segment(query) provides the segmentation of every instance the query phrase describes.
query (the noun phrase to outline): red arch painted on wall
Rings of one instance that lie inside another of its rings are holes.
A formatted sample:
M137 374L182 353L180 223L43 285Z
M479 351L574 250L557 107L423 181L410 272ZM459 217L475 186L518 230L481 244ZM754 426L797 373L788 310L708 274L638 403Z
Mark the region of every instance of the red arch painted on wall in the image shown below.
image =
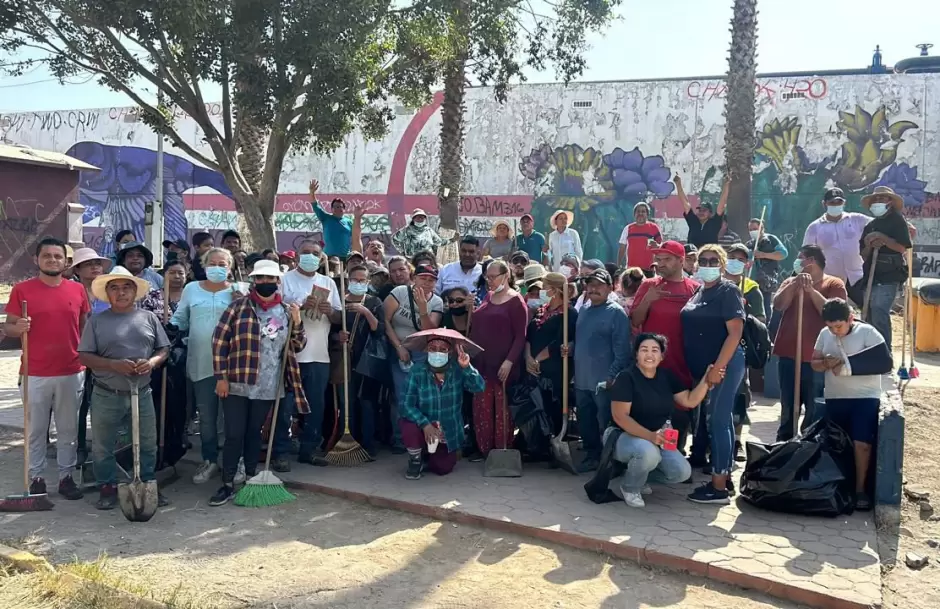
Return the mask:
M433 97L431 103L421 108L413 118L404 132L395 151L391 167L387 196L390 225L393 231L405 225L405 216L410 210L405 210L405 180L408 161L418 138L424 127L441 106L443 101L443 92L439 91Z

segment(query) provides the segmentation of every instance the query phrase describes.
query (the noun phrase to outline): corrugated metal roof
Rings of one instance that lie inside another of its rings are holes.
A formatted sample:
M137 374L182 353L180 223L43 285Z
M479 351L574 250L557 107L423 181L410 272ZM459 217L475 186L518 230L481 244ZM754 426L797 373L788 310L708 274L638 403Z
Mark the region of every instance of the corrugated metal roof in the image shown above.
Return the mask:
M64 154L54 152L4 144L0 144L0 161L58 168L66 168L72 170L82 170L101 171L99 168Z

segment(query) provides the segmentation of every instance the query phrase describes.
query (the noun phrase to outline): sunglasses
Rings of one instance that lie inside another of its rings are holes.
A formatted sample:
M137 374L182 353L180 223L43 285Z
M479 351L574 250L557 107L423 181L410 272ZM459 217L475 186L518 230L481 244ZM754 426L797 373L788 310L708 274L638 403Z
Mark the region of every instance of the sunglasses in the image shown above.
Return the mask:
M467 302L465 298L456 298L454 299L449 299L447 300L447 304L452 305L462 305L466 303Z
M721 265L720 259L716 257L698 257L698 265L708 267L720 267Z

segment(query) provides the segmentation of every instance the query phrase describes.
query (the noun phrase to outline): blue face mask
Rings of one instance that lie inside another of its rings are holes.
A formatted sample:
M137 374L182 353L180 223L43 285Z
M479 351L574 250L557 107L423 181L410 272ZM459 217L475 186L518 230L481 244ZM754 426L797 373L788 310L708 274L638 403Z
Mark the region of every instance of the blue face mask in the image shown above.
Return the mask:
M429 352L427 360L430 367L433 368L440 369L444 367L448 363L449 359L449 353L435 352Z
M745 263L741 261L737 260L729 260L726 265L726 269L727 273L736 276L742 275L745 269Z
M366 294L368 290L368 284L359 282L351 282L348 286L349 293L354 296L362 296Z
M304 271L310 273L314 273L319 269L320 263L320 258L313 254L301 254L299 258L299 268Z
M213 283L222 283L226 281L228 276L228 269L224 267L207 267L205 270L207 280Z
M794 272L798 274L802 273L804 265L803 264L803 260L801 259L796 259L793 264L793 268Z
M872 203L870 207L871 213L876 217L881 217L886 213L888 209L888 205L884 203Z
M706 283L710 283L719 280L721 273L721 269L717 267L699 267L699 268L696 274L700 280Z

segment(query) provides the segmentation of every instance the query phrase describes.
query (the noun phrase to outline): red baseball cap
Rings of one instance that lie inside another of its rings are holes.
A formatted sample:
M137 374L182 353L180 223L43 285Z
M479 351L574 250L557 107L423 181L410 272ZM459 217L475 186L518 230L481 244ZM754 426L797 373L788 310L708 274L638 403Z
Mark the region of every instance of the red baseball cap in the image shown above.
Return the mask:
M676 241L666 241L656 248L651 249L651 254L666 254L681 258L685 258L685 247L680 243Z
M296 258L296 252L293 250L287 250L287 251L280 252L279 257L287 258L293 260L297 259Z

